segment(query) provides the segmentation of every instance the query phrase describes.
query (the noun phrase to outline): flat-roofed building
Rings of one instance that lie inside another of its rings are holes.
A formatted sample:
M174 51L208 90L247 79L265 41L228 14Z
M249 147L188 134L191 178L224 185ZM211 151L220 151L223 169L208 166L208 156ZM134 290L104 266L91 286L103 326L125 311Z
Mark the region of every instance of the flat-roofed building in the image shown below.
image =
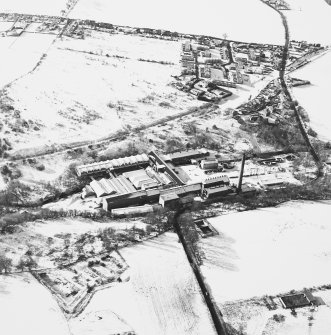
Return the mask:
M160 205L165 208L165 207L172 208L170 207L174 207L178 204L179 200L179 196L175 193L166 193L168 194L164 194L160 195L159 202Z
M219 186L228 185L230 185L230 181L229 177L224 175L225 176L219 176L207 179L202 182L202 190L204 190L206 188L211 188Z
M232 192L232 190L230 186L225 185L223 186L216 187L214 188L210 188L204 189L203 193L203 197L208 199L218 197L224 196Z

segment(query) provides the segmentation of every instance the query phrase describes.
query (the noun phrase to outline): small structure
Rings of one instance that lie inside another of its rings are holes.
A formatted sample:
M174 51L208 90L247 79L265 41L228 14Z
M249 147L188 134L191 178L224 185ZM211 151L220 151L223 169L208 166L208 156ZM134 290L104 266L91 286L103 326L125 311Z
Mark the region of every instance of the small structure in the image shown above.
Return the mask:
M83 200L84 199L88 197L95 196L95 193L90 185L86 185L83 189L81 196Z
M168 193L160 195L159 200L159 204L164 208L166 207L171 208L175 207L179 202L179 196L175 193Z
M209 178L202 182L202 191L207 188L211 188L220 186L229 185L230 185L230 181L229 177L224 175L225 176L219 176L211 178Z
M198 233L204 238L218 234L218 233L216 230L210 223L207 219L202 219L200 220L195 220L194 222L196 226Z
M280 300L283 307L287 309L292 309L309 306L310 305L314 302L310 300L305 293L299 293L297 294L285 295L280 297Z
M122 217L140 215L145 215L151 213L153 213L153 206L151 205L144 205L142 206L138 206L121 208L113 209L111 212L114 217Z
M217 170L219 168L219 164L217 159L213 159L211 160L202 160L200 164L201 168L204 170Z
M203 198L207 199L219 197L224 196L232 192L232 188L229 186L228 186L224 185L226 186L221 186L213 188L204 189L204 190L202 193Z

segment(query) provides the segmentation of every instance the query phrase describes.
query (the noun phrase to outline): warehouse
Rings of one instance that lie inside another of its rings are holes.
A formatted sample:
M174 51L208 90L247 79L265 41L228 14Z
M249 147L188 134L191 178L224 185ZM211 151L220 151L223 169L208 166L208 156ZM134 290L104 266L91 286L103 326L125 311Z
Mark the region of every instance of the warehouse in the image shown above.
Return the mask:
M176 165L190 163L192 159L201 159L208 156L209 152L208 151L200 150L190 150L186 151L183 151L170 154L166 156L166 160L171 162Z
M90 186L93 191L96 195L98 197L99 197L112 194L117 193L115 189L104 179L99 180L101 181L93 180L90 184Z
M210 188L223 185L230 185L230 181L229 177L224 175L225 176L218 176L210 178L207 179L202 182L202 190L206 188Z
M139 166L144 167L148 166L149 162L149 157L145 154L110 160L83 165L76 167L76 172L79 177L89 175L97 174L106 172L114 170L119 170L131 167Z

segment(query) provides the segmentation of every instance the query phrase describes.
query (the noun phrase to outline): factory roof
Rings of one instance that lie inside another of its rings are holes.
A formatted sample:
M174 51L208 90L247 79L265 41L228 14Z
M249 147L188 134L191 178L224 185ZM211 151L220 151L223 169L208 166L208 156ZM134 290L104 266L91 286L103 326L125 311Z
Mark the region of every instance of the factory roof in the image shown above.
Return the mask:
M219 176L211 178L209 178L203 181L204 186L205 185L219 183L230 183L229 177L224 175L225 176Z
M109 160L101 162L97 162L76 167L76 171L79 177L80 175L103 171L110 169L111 170L119 167L135 165L143 163L148 163L149 159L147 155L146 154L143 154L139 155Z
M169 201L178 199L179 197L176 193L170 192L172 193L162 194L160 195L160 199L162 199L164 201Z

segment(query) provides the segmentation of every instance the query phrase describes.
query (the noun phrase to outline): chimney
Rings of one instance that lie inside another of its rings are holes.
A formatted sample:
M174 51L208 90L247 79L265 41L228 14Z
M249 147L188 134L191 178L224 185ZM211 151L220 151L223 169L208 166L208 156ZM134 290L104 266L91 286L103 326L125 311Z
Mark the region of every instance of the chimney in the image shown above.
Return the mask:
M242 158L241 167L239 178L237 189L237 193L238 195L241 191L242 187L242 181L244 172L245 160L245 153L244 153Z

